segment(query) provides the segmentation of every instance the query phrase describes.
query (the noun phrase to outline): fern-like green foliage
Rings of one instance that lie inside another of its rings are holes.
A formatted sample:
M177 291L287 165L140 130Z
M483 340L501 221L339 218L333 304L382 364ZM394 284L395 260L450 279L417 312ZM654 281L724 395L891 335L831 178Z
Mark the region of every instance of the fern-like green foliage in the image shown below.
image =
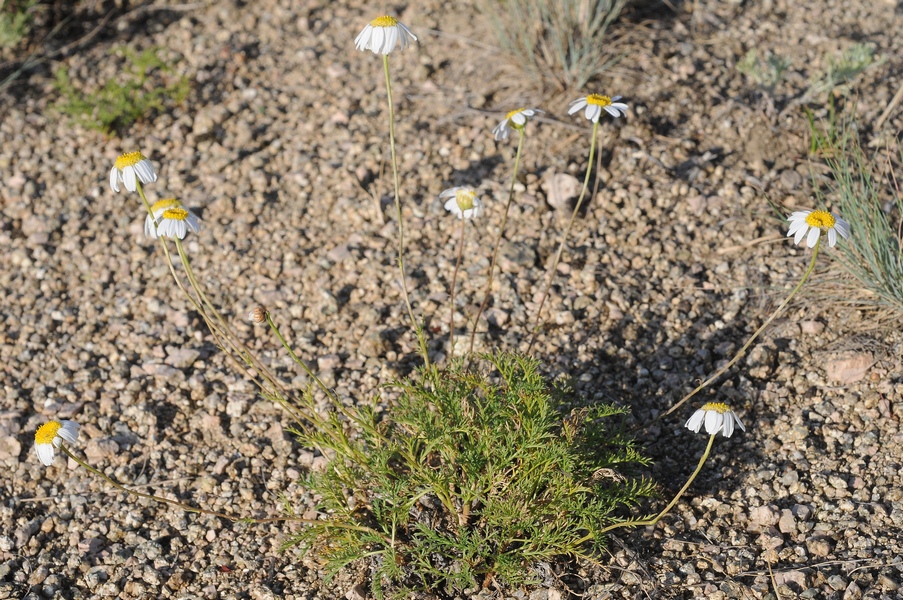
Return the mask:
M324 471L310 474L308 485L321 499L322 521L297 534L286 546L298 544L326 559L331 573L354 561L371 560L373 590L379 598L388 584L392 590L412 589L457 591L498 578L510 584L521 584L537 578L531 567L563 556L590 557L606 546L601 528L623 520L618 509L629 509L655 492L651 480L633 477L632 470L649 462L619 428L625 410L607 404L561 413L567 390L551 389L539 372L537 361L520 355L501 353L483 357L490 367L489 372L470 370L459 363L444 370L426 368L415 378L398 384L403 394L382 419L366 408L328 415L303 432L297 431L301 442L332 458Z
M81 91L74 85L65 66L58 68L56 72L56 87L62 98L55 106L61 113L71 116L76 123L109 135L125 129L137 121L148 116L153 110L160 111L184 101L190 90L188 79L180 76L170 83L165 82L172 70L170 66L158 56L159 49L151 48L138 54L130 48L123 48L125 63L119 76L106 82L102 88L92 92Z
M26 0L24 1L12 1L8 3L0 2L0 48L12 48L18 45L29 33L31 29L33 11L37 0Z

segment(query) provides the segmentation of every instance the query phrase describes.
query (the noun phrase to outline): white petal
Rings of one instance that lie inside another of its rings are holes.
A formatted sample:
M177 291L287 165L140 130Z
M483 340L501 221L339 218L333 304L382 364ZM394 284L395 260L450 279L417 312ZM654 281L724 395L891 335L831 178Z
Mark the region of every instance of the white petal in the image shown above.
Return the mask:
M384 28L385 34L385 40L382 54L388 54L395 50L398 40L398 29L395 27Z
M850 225L844 220L838 217L835 217L836 219L835 227L837 231L844 239L848 239L850 235Z
M616 118L620 117L621 115L619 111L611 106L607 106L603 108L607 113Z
M794 245L799 245L802 239L806 236L806 232L808 231L808 226L801 228L795 233L794 240Z
M47 466L51 466L54 458L54 448L52 444L35 444L36 453L41 463Z
M734 422L730 412L724 415L725 417L721 431L725 437L731 437L734 427Z
M570 108L567 114L572 115L576 113L585 107L587 103L585 98L580 98L570 103Z
M787 237L790 237L794 235L801 229L807 229L808 225L803 221L793 221L790 226L788 230Z
M809 210L805 210L807 211L797 211L792 213L790 219L805 219L813 211Z
M616 102L622 98L622 96L617 95L619 96L614 96L609 99L614 103L615 102Z
M375 54L383 53L382 50L385 38L385 28L381 27L373 27L370 35L368 47Z
M440 193L439 197L442 198L454 197L461 188L460 186L447 189Z
M110 174L110 185L113 191L118 193L120 190L118 183L118 170L116 167L112 167Z
M829 247L835 247L837 240L837 234L835 228L831 227L833 228L829 228L827 234Z
M372 26L368 24L359 34L355 39L355 45L357 49L362 51L368 49L367 45L369 38L369 32L372 28Z
M586 118L594 123L598 122L599 118L601 115L601 108L597 105L592 105L588 104L585 110L585 114Z
M688 420L685 425L689 429L694 432L698 433L702 424L705 413L702 409L698 409Z
M628 105L621 103L614 103L610 106L617 111L619 111L625 115L629 108Z
M807 246L812 249L816 244L820 236L820 229L817 227L812 227L809 231L807 238Z
M73 444L77 442L78 437L81 426L76 422L69 420L64 420L61 422L62 426L57 434L61 438L71 444Z
M123 184L128 191L133 192L137 190L137 180L134 168L133 166L126 166L122 171L121 179Z
M518 125L523 125L527 122L527 117L522 113L524 112L519 112L512 116L511 119L512 122Z
M735 423L741 430L745 431L745 427L744 426L737 415L731 411L731 414Z
M710 435L718 433L721 429L723 424L724 418L722 414L714 410L707 410L705 416L705 424L706 432Z
M459 210L456 198L451 198L444 204L444 208L449 211L454 212L458 212Z
M493 129L494 138L496 141L500 141L507 140L509 136L509 129L507 126L507 119Z

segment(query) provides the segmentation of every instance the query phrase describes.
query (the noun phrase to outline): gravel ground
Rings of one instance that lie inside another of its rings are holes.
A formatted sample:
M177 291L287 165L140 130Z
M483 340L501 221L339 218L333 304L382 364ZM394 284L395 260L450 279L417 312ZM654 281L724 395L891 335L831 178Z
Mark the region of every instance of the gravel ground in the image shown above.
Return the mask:
M278 550L295 525L240 525L130 498L62 459L43 469L32 452L33 431L49 417L74 418L84 425L78 449L112 478L214 509L278 516L283 493L300 513L311 508L311 498L297 481L318 459L290 439L280 409L257 399L252 385L236 375L171 280L155 245L142 239L143 210L135 197L112 194L105 180L118 153L139 149L154 161L161 178L147 190L153 199L176 195L203 217L205 229L186 244L197 274L249 345L297 389L306 381L270 338L243 321L250 307L265 303L297 349L343 397L360 401L417 364L394 268L396 239L380 60L354 50L352 39L377 10L354 2L260 0L140 11L111 25L85 47L58 57L75 81L97 86L124 66L114 46L159 47L193 86L186 104L109 140L73 125L51 109L56 101L49 64L32 71L1 98L0 204L0 359L3 393L0 397L0 598L362 598L366 572L352 568L326 583L316 558ZM805 120L796 102L827 58L857 41L870 41L887 60L856 80L859 122L873 124L900 85L903 17L893 2L746 3L702 1L630 10L613 31L613 49L626 57L605 76L600 91L627 97L629 117L602 125L600 190L576 225L547 306L550 323L535 346L550 376L570 375L582 397L631 405L636 423L647 423L735 352L803 273L809 254L783 239L784 225L770 216L766 197L797 209L812 206ZM818 300L829 260L825 261L799 301L771 327L747 359L703 397L729 401L748 430L718 444L687 496L659 526L616 536L600 565L566 565L540 589L470 592L479 598L789 598L899 598L903 581L903 432L903 336L898 325L879 328L869 313ZM526 348L528 324L568 212L549 187L584 173L590 127L565 113L570 95L540 95L523 86L492 45L489 26L472 5L427 1L404 7L399 17L421 37L415 49L392 56L411 287L417 313L426 316L434 359L443 360L448 343L447 292L455 257L457 222L444 213L437 193L453 185L477 185L489 209L468 236L457 322L475 312L488 267L489 242L500 221L515 145L494 143L489 131L511 107L538 106L548 114L531 125L487 330L477 348ZM640 431L666 499L691 473L706 441L682 428L689 408ZM751 47L791 58L789 77L768 95L734 68ZM903 124L899 108L879 131L864 126L865 141L894 141Z

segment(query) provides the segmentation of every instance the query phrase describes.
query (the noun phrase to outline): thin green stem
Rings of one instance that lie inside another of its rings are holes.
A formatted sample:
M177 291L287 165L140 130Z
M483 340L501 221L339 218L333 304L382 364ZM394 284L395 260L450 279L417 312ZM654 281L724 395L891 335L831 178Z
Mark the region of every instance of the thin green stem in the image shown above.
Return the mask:
M467 219L462 215L459 242L457 256L450 291L450 318L449 331L450 347L449 358L454 358L455 338L454 320L455 310L455 290L457 277L463 256L466 223Z
M710 454L717 433L711 435L706 448L695 470L680 490L667 506L655 517L651 519L640 521L629 521L613 524L600 530L599 533L604 533L620 527L637 527L654 525L673 508L698 475Z
M270 315L269 311L265 311L265 317L267 322L270 327L290 356L305 372L310 377L314 380L325 394L331 399L337 401L334 397L333 393L309 367L306 363L297 356L282 334Z
M672 413L694 396L713 382L738 361L757 338L774 320L785 308L791 300L800 290L814 270L821 242L821 236L815 246L807 269L799 282L787 297L767 320L755 331L730 361L669 409L660 415L656 420L660 419Z
M389 68L388 55L384 53L383 61L388 103L390 148L393 168L394 196L398 222L398 262L401 278L402 289L407 310L411 323L420 346L420 350L426 365L430 365L424 334L414 315L407 285L404 261L404 231L403 214L400 199L400 181L395 140L394 109Z
M117 489L131 495L178 507L188 512L213 516L225 519L234 522L243 522L252 524L289 521L320 525L324 525L324 521L295 517L278 517L256 518L244 517L196 507L187 504L179 501L133 490L119 483L75 455L66 446L61 444L60 450L85 469L99 477L107 483ZM389 540L386 536L370 528L340 523L328 523L329 527L372 533L378 535L388 542Z
M573 212L563 235L547 277L536 316L530 341L527 352L529 353L533 346L539 333L543 308L546 300L568 237L579 211L587 191L593 165L599 121L596 121L593 126L591 143L586 174L581 192Z
M501 243L503 238L513 197L523 147L525 138L525 126L521 126L518 130L519 134L519 139L515 159L513 172L507 201L504 212L502 221L494 247L490 264L487 284L484 294L484 298L474 321L469 343L468 353L472 355L474 346L477 327L481 316L487 307L491 292L495 268Z

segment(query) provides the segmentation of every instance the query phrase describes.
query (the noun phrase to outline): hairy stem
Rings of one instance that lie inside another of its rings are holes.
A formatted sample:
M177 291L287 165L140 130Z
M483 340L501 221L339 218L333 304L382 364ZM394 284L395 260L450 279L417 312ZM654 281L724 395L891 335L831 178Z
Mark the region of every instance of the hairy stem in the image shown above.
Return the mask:
M504 212L502 221L494 247L490 264L488 280L481 305L474 321L469 343L468 353L472 354L478 325L481 316L487 307L491 292L495 267L501 242L503 238L513 197L525 135L525 125L518 129L519 137L514 166L508 197Z
M809 265L802 278L787 297L767 320L755 331L730 361L665 412L660 415L658 419L665 417L673 412L702 390L712 383L738 361L757 338L774 320L785 308L793 297L797 294L814 270L821 242L821 236L814 248Z
M568 237L579 211L587 191L593 165L599 121L596 121L593 126L591 143L586 174L581 192L573 212L563 235L552 264L548 272L545 285L542 293L539 307L536 316L530 341L527 352L531 351L540 329L543 308L546 300Z
M450 347L449 358L454 358L455 336L454 324L455 306L455 290L457 277L462 260L464 247L466 223L467 219L462 216L457 256L451 285L450 296L450 314L449 333Z

